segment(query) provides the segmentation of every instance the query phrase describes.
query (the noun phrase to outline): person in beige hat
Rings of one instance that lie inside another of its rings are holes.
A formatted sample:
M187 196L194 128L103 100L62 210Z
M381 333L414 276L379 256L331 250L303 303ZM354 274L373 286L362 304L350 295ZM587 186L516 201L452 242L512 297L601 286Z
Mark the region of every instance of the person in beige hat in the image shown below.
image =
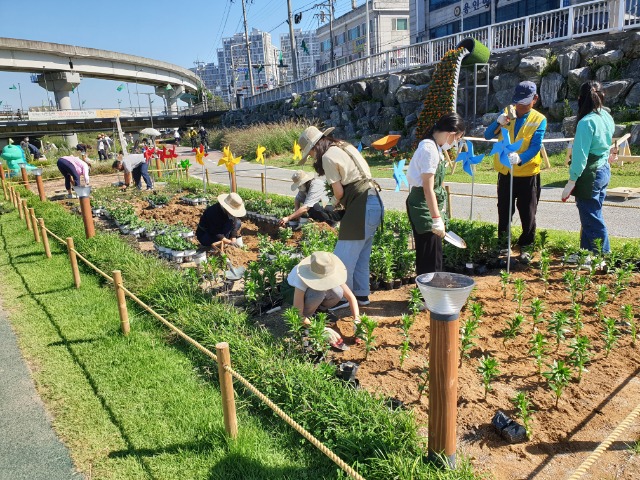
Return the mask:
M346 284L347 276L347 270L342 261L334 253L316 252L300 261L292 270L287 277L287 283L294 288L293 305L305 319L305 324L310 324L308 317L312 316L318 311L327 311L338 303L345 297L350 305L354 321L359 321L359 308L357 300L351 290ZM326 332L330 338L330 343L337 348L341 348L342 343L340 337L335 331Z
M209 247L214 243L221 241L225 244L235 246L242 246L242 239L240 235L241 222L240 218L246 215L243 199L236 193L222 194L217 197L218 202L208 207L203 213L200 219L196 232L196 236L201 245Z
M288 222L292 222L306 214L311 218L319 222L325 222L331 226L334 226L336 222L332 219L331 214L333 213L331 209L323 207L323 200L326 204L327 199L323 181L312 173L306 172L302 170L297 170L292 177L292 184L291 189L298 192L294 201L295 211L291 214L280 219L280 226L286 226Z
M335 199L344 207L338 239L334 253L344 264L347 270L346 284L354 292L359 305L369 305L369 262L374 234L382 221L384 210L379 194L379 188L373 179L368 165L358 150L352 145L329 136L333 129L328 129L323 132L312 126L304 130L298 141L303 151L301 165L310 155L314 160L313 167L317 174L326 176L326 181L331 185ZM335 306L332 310L348 307L349 303L346 298Z

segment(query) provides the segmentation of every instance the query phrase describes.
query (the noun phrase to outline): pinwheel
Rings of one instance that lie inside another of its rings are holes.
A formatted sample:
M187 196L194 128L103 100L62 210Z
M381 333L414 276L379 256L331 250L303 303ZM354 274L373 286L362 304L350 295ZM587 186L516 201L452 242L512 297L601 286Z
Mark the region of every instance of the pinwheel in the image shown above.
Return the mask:
M393 177L396 182L396 187L394 191L399 192L403 183L408 187L409 187L408 181L406 176L404 172L404 166L406 161L407 160L403 159L393 163Z
M473 217L474 184L475 176L472 166L481 162L485 155L474 155L473 145L471 141L465 140L466 151L458 151L458 154L456 158L456 162L462 162L463 170L472 177L471 195L470 216L471 221Z
M143 155L144 153L144 157L147 161L151 159L156 152L154 147L146 147L144 150Z
M223 154L222 158L218 161L218 166L225 165L230 175L231 191L236 192L235 170L235 166L241 161L241 157L234 157L231 151L229 146L223 148Z
M162 162L165 163L167 158L168 158L167 153L166 146L163 146L161 151L158 152L159 157Z
M205 153L205 147L201 144L198 148L194 148L196 162L202 166L202 172L203 190L206 194L206 183L205 174L206 168L204 168L205 163L204 162L204 157L208 156L208 153Z
M294 140L293 153L293 159L294 161L298 161L302 160L301 148L296 140L295 142Z

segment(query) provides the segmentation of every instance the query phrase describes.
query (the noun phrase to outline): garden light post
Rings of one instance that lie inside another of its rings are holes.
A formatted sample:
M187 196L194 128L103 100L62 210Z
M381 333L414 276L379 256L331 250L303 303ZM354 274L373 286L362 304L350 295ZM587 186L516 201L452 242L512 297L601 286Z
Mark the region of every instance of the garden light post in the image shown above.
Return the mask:
M429 413L428 458L435 463L440 463L439 456L443 454L449 467L455 468L456 460L456 439L458 368L459 314L476 282L470 277L453 273L437 272L419 275L416 280L426 306L430 313L429 400L430 409Z
M47 198L45 192L42 177L42 168L38 168L34 170L36 181L37 188L40 200L44 202Z
M86 238L88 239L95 236L95 229L90 200L91 187L87 186L83 187L79 186L73 186L74 190L78 196L85 230Z

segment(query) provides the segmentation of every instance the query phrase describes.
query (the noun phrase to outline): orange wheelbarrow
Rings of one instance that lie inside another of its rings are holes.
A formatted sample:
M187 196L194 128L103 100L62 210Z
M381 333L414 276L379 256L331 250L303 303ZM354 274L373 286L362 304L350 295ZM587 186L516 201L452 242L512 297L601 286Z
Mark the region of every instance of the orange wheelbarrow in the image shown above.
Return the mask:
M396 145L401 137L401 135L387 135L378 140L372 142L371 146L377 150L382 151L386 151L396 146Z

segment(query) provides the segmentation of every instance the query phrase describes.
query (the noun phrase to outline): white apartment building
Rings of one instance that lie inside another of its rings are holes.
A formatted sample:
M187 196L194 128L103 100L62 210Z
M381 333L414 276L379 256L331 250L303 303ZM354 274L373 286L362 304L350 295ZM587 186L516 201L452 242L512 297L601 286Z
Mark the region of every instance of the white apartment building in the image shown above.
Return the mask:
M303 78L315 74L317 65L320 58L320 44L317 37L316 31L302 31L298 29L294 31L297 56L298 78ZM292 82L294 78L293 73L293 68L290 37L289 33L280 34L280 44L283 56L283 63L289 66L282 70L281 68L281 77L285 83Z
M373 54L410 44L409 18L410 12L410 0L368 0L371 35L370 53ZM337 66L366 56L367 43L366 14L366 2L348 13L334 19L332 28L333 40L334 64ZM317 35L320 46L320 56L317 71L321 71L331 68L331 39L329 18L327 14L323 25L318 28Z

